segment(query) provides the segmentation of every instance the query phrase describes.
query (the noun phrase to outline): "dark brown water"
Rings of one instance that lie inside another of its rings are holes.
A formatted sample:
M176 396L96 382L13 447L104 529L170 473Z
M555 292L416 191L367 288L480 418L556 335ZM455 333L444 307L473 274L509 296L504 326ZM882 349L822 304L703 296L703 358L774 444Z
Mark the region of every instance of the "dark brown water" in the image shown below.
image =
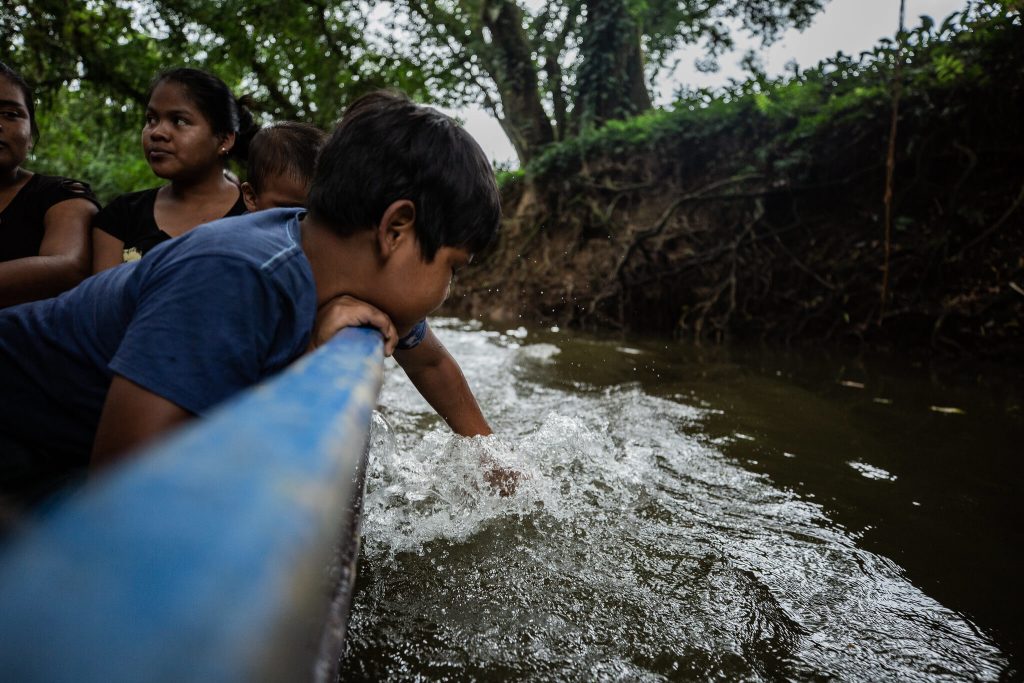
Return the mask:
M935 368L896 358L858 359L850 355L737 348L702 349L662 341L604 340L561 332L488 330L455 321L441 321L438 333L462 364L500 436L471 440L450 437L398 370L388 373L371 455L363 552L342 679L347 680L823 680L991 680L1020 678L1024 652L1021 587L1024 412L1018 374L979 367ZM481 454L514 465L531 474L513 499L497 498L480 477Z

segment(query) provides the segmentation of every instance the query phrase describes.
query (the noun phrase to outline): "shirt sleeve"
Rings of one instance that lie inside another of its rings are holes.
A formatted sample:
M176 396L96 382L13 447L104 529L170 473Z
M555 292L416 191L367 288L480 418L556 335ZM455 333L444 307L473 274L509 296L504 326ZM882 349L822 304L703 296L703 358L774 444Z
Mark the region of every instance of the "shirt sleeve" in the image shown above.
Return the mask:
M124 242L126 241L126 235L124 215L126 202L124 194L116 198L98 212L92 219L92 227L97 228Z
M88 184L84 182L68 178L58 177L52 177L52 181L48 184L45 192L44 203L47 208L67 200L76 199L85 199L98 207L102 206Z
M271 352L282 311L278 291L256 264L233 258L215 255L202 255L178 261L146 278L140 289L137 307L120 345L109 366L112 371L194 414L202 415L215 405L257 382L266 374L266 360Z
M403 350L411 349L419 345L425 337L429 328L426 319L423 319L413 327L411 331L406 335L398 340L396 348Z

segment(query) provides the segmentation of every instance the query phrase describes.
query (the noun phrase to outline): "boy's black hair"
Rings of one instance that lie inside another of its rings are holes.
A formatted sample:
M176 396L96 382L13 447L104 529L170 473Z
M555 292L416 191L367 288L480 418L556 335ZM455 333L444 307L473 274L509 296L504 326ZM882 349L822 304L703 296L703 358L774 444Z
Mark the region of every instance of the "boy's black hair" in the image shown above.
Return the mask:
M317 156L327 137L326 133L312 124L298 122L286 121L277 123L258 131L251 141L249 147L248 170L247 180L257 194L263 190L266 179L275 176L286 174L308 185L314 176Z
M416 208L415 228L421 251L429 263L442 245L468 249L472 254L482 251L496 234L500 223L500 200L494 173L485 155L473 138L451 118L432 108L413 103L404 94L393 91L378 91L361 97L348 108L321 151L307 204L310 215L331 225L338 232L345 235L377 225L390 203L404 199L411 200Z
M2 61L0 61L0 77L5 78L14 84L22 93L25 101L25 105L28 112L30 125L30 130L33 141L38 141L39 133L35 117L35 105L32 89L21 75Z
M248 150L250 141L259 128L255 123L252 115L248 108L246 98L239 99L235 97L228 86L218 77L206 71L185 67L181 67L164 71L157 75L151 83L147 97L147 102L157 86L168 81L181 85L193 102L210 123L212 131L217 135L236 134L235 142L229 155L243 162L247 159Z

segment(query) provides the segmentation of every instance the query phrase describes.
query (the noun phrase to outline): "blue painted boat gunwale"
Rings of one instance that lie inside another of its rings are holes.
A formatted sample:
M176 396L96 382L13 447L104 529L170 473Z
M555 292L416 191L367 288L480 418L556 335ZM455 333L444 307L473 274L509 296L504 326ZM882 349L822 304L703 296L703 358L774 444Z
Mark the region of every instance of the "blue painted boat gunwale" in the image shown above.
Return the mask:
M325 571L346 531L354 526L351 506L359 498L370 417L382 381L382 342L377 331L350 328L273 379L263 383L86 486L21 538L14 539L0 556L0 668L5 679L24 681L219 681L312 679L322 634L337 587L325 584Z

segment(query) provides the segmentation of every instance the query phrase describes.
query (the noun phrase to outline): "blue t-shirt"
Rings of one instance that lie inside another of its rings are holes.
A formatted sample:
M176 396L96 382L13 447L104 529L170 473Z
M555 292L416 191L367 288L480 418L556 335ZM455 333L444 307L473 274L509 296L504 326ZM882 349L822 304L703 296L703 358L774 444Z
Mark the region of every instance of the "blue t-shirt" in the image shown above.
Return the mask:
M316 294L311 267L300 246L298 209L279 209L219 220L155 247L144 259L105 271L56 298L0 310L0 433L80 463L87 461L102 407L113 375L120 375L194 414L202 415L216 404L286 366L307 348L316 313Z

